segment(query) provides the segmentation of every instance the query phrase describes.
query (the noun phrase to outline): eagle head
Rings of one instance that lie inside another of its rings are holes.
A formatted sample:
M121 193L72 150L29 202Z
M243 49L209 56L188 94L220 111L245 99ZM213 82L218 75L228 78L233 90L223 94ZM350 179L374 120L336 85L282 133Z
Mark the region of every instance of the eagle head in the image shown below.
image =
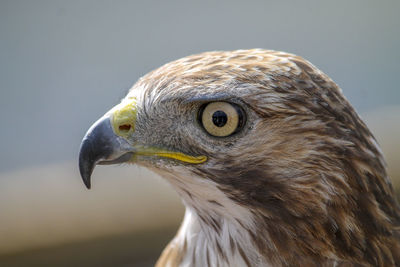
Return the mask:
M79 159L80 172L88 189L91 175L96 164L132 163L147 167L165 178L179 194L187 209L181 229L159 259L158 266L342 266L400 266L400 215L391 184L386 173L384 160L373 136L333 81L310 63L300 57L282 52L255 49L224 52L209 52L183 58L160 67L141 78L121 102L109 111L90 128L82 141Z

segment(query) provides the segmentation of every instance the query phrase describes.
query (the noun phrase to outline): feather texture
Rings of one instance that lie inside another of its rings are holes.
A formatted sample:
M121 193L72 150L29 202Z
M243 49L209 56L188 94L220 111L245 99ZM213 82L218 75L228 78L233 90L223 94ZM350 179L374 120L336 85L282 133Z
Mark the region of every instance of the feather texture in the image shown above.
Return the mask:
M140 136L145 136L146 144L161 145L191 154L208 156L206 164L184 165L163 161L143 161L138 163L154 170L169 181L182 198L187 210L183 224L177 235L162 254L157 266L393 266L400 266L400 215L390 180L387 176L383 156L372 134L343 95L340 88L327 76L306 60L294 55L270 50L255 49L223 52L210 52L187 57L167 64L140 79L129 94L137 96L139 105L136 130ZM215 100L231 102L242 106L247 115L246 125L238 134L225 138L214 138L204 133L196 120L196 111L202 103Z

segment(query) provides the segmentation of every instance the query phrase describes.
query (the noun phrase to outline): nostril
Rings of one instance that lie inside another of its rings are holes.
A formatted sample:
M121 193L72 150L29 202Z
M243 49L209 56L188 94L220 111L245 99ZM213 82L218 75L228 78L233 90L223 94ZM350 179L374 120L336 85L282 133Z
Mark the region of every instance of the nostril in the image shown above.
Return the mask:
M131 129L132 126L129 124L122 124L124 125L120 125L119 128L120 131L127 132Z

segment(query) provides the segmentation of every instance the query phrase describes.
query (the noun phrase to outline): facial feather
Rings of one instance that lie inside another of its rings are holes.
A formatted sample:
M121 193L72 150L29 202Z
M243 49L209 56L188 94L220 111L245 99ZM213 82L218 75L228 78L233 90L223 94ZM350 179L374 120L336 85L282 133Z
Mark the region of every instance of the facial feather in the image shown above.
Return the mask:
M204 95L224 95L241 103L251 115L244 133L228 140L204 140L204 134L196 132L196 138L185 145L207 155L210 159L206 164L186 167L192 173L189 177L200 177L210 181L235 204L230 206L245 208L252 214L251 218L256 228L248 229L259 251L273 264L293 264L306 255L312 262L322 262L328 259L378 265L397 262L398 235L393 225L399 225L398 208L393 196L393 191L386 174L383 158L371 133L342 94L340 89L334 82L308 62L297 56L273 51L251 50L228 52L212 52L186 58L167 64L141 80L161 98L179 99ZM222 213L211 215L218 218L229 212L225 206ZM195 209L201 209L200 202L187 204ZM199 190L187 185L189 191Z

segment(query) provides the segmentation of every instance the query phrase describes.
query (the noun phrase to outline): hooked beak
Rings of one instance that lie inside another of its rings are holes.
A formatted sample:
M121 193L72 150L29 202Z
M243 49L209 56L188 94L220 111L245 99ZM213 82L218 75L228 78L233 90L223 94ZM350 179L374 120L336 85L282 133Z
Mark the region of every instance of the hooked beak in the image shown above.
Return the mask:
M132 158L134 152L132 146L128 143L126 139L115 134L109 116L101 117L97 122L96 121L88 131L82 141L79 156L79 170L84 183L89 190L91 186L91 175L96 165L98 164L102 165L122 163L128 161Z
M135 131L137 112L136 99L133 97L128 97L112 109L96 122L92 126L88 131L82 141L79 156L79 165L80 173L84 183L89 190L91 186L91 175L96 165L116 164L135 160L138 156L149 157L158 157L167 158L187 163L198 164L205 162L208 158L204 155L196 156L189 155L181 152L161 149L162 146L148 146L145 144L139 145L141 140L134 140L135 146L127 140L131 140Z

